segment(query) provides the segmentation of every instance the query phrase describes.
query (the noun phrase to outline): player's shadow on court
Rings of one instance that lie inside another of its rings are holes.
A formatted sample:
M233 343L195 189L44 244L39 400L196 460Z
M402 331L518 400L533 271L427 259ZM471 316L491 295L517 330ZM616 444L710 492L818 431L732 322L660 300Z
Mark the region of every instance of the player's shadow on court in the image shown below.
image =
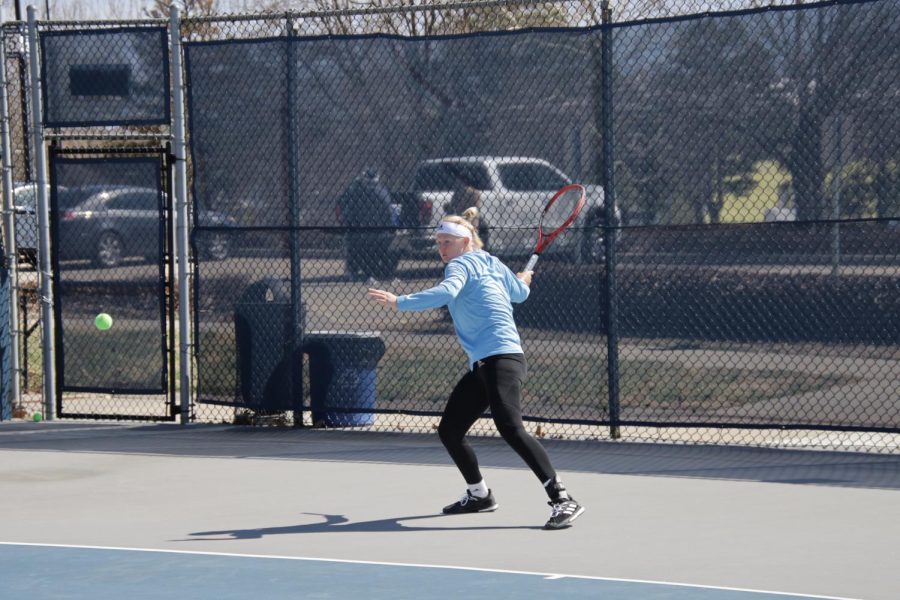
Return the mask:
M190 538L175 541L201 541L257 539L270 535L351 532L355 533L370 532L446 531L479 530L542 529L542 526L453 526L450 522L455 516L435 514L391 518L357 522L351 522L346 516L318 513L301 513L311 515L317 515L324 518L323 522L275 527L194 532L189 534ZM404 522L427 519L439 518L446 518L448 525L440 527L428 526L406 526Z

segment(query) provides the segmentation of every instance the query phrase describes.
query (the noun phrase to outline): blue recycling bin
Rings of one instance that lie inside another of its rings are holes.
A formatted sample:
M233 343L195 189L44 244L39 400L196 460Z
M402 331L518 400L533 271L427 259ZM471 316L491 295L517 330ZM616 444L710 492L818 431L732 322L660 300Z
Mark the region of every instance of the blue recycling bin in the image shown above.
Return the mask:
M312 420L315 427L353 427L374 425L375 415L372 411L376 403L376 371L378 363L385 351L385 344L378 332L317 332L313 331L306 334L302 351L308 355Z

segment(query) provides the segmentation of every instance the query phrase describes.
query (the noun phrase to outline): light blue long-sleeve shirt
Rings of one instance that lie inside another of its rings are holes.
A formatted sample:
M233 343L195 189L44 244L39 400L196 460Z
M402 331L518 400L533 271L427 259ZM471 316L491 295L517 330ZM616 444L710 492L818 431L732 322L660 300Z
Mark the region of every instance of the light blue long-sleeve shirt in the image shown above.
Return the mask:
M449 261L445 268L443 281L438 285L423 291L398 297L397 306L399 311L422 311L443 306L448 306L460 344L468 356L470 366L477 361L496 354L522 353L521 341L514 321L512 303L521 303L529 296L529 287L498 259L486 252L480 250L468 252Z

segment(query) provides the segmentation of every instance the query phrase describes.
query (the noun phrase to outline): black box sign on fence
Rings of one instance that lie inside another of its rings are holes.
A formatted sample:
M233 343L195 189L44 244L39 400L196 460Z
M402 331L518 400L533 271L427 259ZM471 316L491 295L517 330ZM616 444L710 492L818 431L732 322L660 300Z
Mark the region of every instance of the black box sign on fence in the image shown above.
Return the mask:
M291 359L296 354L292 351L294 335L291 313L291 294L290 281L283 279L267 278L249 285L235 306L235 337L237 349L237 376L241 394L241 405L261 411L299 410L302 406L302 395L299 390L294 390L292 373L300 364ZM301 304L297 320L298 331L303 331L305 312Z
M69 65L69 93L73 96L108 96L129 97L131 93L131 65L125 64L110 64L106 65Z
M385 343L378 332L329 332L311 332L306 335L303 350L309 357L310 391L313 424L317 426L334 427L368 426L374 424L375 416L370 410L376 406L376 368L385 351Z

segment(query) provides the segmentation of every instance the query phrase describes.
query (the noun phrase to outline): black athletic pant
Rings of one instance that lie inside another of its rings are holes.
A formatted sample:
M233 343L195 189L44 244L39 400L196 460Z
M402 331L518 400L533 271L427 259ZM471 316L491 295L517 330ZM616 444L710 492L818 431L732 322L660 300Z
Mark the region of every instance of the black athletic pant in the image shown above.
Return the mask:
M443 414L438 431L441 440L468 484L481 482L482 477L474 451L465 438L466 433L489 406L498 431L504 439L523 459L542 483L554 478L556 474L543 447L524 429L520 403L522 386L527 374L527 367L524 354L503 354L486 358L477 362L474 369L462 377L453 390Z

